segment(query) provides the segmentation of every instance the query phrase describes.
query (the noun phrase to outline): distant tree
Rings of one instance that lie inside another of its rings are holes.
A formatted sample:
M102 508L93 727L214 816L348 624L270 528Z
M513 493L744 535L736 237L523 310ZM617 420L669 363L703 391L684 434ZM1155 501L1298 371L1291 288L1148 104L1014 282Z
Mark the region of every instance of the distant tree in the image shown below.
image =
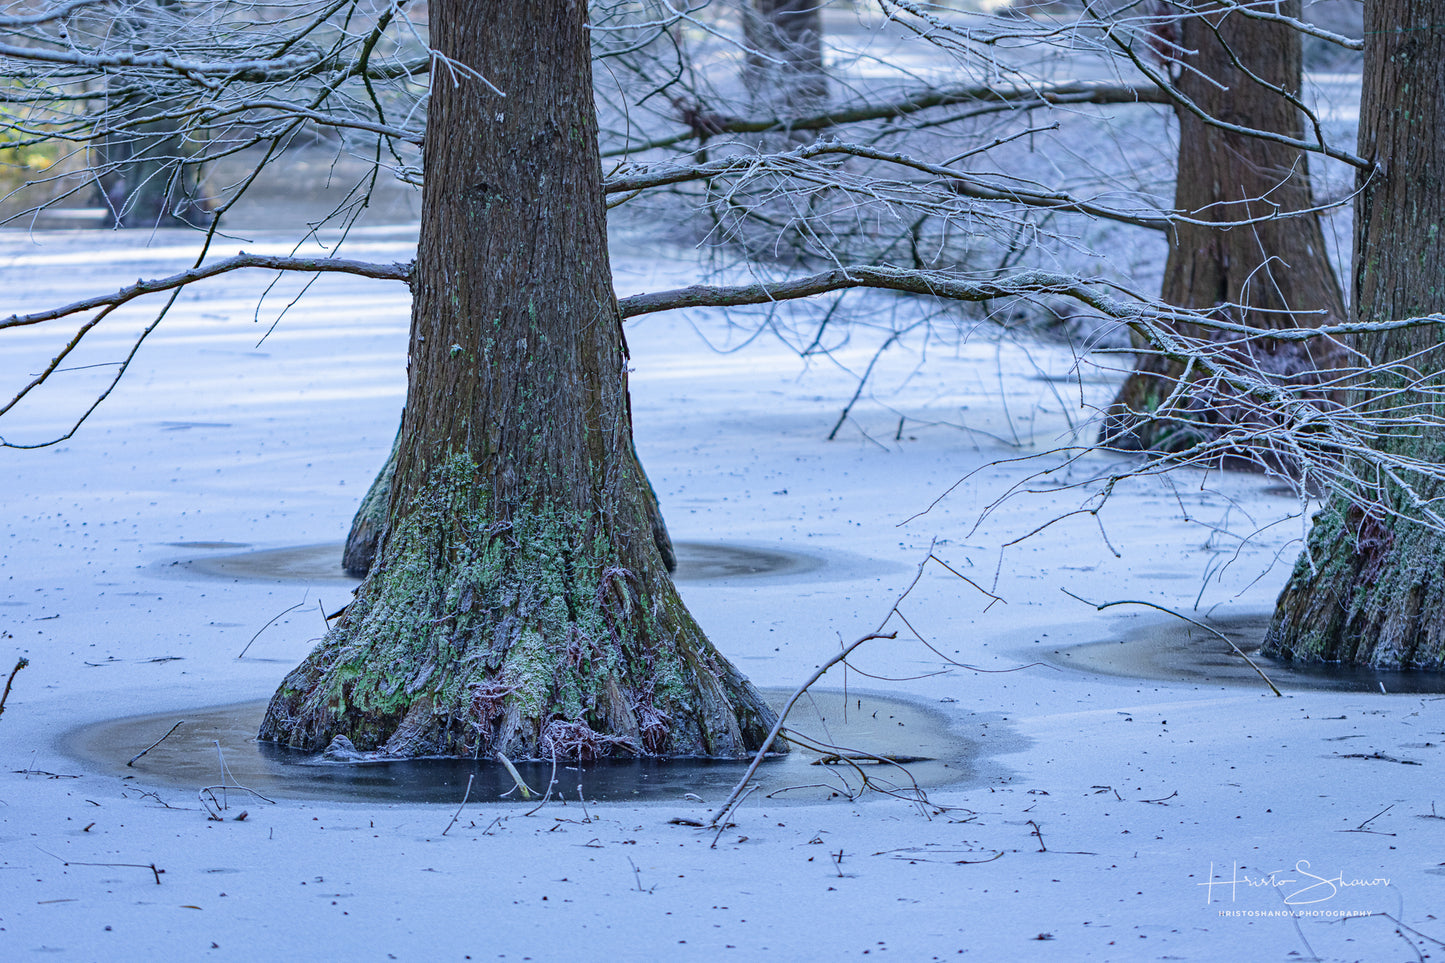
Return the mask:
M94 144L98 191L110 226L132 228L185 227L204 221L204 209L196 195L197 174L188 161L185 126L177 113L184 109L181 102L167 97L163 88L127 89L122 84L108 91L106 109L111 127ZM119 34L135 56L143 57L157 50L164 50L173 30L184 29L184 19L175 16L179 0L156 0L153 6L133 8L130 15L112 19L110 29Z
M744 82L757 113L780 117L806 117L820 112L827 104L828 86L822 51L822 10L826 0L743 0L743 35L746 46Z
M1181 307L1217 313L1261 330L1341 322L1346 317L1343 297L1329 258L1309 174L1308 154L1292 144L1261 138L1254 132L1265 131L1298 141L1307 137L1300 98L1302 88L1301 33L1283 19L1258 19L1259 12L1297 21L1301 16L1300 0L1277 0L1243 9L1212 3L1154 5L1160 18L1153 24L1153 54L1168 67L1179 100L1174 104L1179 140L1174 208L1180 216L1173 223L1160 300ZM1188 385L1185 364L1139 343L1142 354L1105 416L1101 445L1128 450L1182 451L1230 427L1246 410L1213 392L1207 378ZM1327 379L1340 360L1322 344L1279 343L1262 337L1242 347L1278 378L1303 385ZM1180 332L1195 339L1208 334L1196 325Z

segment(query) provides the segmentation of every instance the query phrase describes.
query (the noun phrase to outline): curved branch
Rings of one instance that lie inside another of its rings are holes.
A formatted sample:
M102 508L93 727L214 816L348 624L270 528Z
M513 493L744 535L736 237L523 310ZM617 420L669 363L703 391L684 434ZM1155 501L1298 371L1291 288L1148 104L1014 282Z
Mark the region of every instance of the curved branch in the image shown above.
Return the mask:
M1088 12L1099 21L1103 34L1136 68L1164 91L1177 108L1192 114L1205 124L1224 131L1284 145L1302 151L1321 154L1366 172L1375 171L1376 164L1349 151L1273 132L1232 123L1213 116L1201 107L1145 60L1135 49L1127 32L1116 29L1118 25L1105 22L1093 11Z
M85 53L79 50L62 50L0 44L0 57L26 62L47 63L98 70L113 70L121 68L147 68L164 69L183 75L199 77L219 76L224 79L263 80L286 79L314 67L317 57L305 54L270 59L199 61L174 56L168 53L140 53L129 51L110 53Z
M177 289L199 281L233 271L250 268L311 273L344 273L380 279L401 281L410 284L413 273L413 262L378 263L323 257L317 258L258 255L242 252L235 256L206 264L163 278L143 280L114 292L89 298L49 310L22 315L15 315L0 321L0 330L41 323L100 308L112 309L146 295Z
M921 161L907 155L836 140L822 140L778 154L748 154L695 165L667 164L605 178L605 193L626 195L607 204L612 209L647 189L732 175L746 176L759 171L780 172L778 165L830 155L852 156L900 166L942 179L949 194L980 200L1004 202L1048 210L1078 213L1154 231L1167 232L1176 224L1194 224L1220 230L1251 225L1328 209L1335 205L1327 204L1306 210L1283 213L1274 211L1258 216L1226 221L1202 220L1177 211L1131 211L1112 208L1065 192L1014 185L989 184L977 177L950 167ZM973 151L980 154L1000 142L996 141Z
M100 5L110 0L70 0L68 2L36 14L0 16L0 28L16 28L24 26L33 26L53 22L68 17L76 11L85 7Z
M1314 37L1349 50L1360 51L1364 50L1364 40L1350 37L1329 31L1312 23L1261 9L1254 5L1236 2L1236 0L1216 0L1222 10L1237 13L1241 16L1257 20L1282 24L1304 35ZM1209 14L1218 11L1204 11Z
M1445 327L1445 313L1373 322L1355 322L1263 330L1213 314L1173 306L1130 294L1127 300L1105 294L1096 289L1107 282L1042 271L1028 271L1000 279L970 280L942 272L863 265L852 265L798 278L736 286L698 285L630 296L618 300L623 319L683 308L735 307L799 299L851 288L871 288L973 303L1001 298L1046 295L1071 298L1134 329L1153 349L1182 362L1202 362L1202 351L1179 347L1190 340L1168 329L1165 324L1181 322L1236 337L1241 341L1306 342L1318 339L1337 340L1347 337L1424 326ZM1228 347L1229 342L1217 342L1212 348Z

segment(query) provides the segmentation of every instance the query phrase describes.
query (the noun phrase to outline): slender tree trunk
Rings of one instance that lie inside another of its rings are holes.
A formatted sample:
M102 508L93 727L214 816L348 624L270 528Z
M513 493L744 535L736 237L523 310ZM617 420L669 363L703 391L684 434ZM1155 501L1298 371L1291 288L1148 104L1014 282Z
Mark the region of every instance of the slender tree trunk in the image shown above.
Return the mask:
M385 529L372 570L338 624L274 695L260 737L315 751L343 735L359 748L397 755L580 757L622 754L738 756L760 744L774 717L745 679L712 647L678 598L651 534L646 484L633 452L623 334L609 269L585 4L579 0L526 0L495 4L432 0L432 46L453 65L435 70L426 139L423 214L414 288L408 393Z
M1358 153L1379 166L1360 178L1355 203L1356 236L1353 263L1353 306L1357 320L1371 321L1423 316L1445 310L1445 250L1438 238L1445 208L1445 34L1440 29L1440 5L1432 0L1376 0L1366 4L1366 45ZM1365 476L1378 487L1379 503L1337 497L1316 518L1306 547L1280 599L1266 639L1266 653L1308 661L1348 662L1373 666L1445 669L1445 535L1396 514L1414 511L1414 499L1395 479ZM1377 363L1409 359L1409 367L1425 374L1423 383L1439 391L1445 360L1439 327L1428 326L1360 337L1354 346ZM1445 414L1438 400L1411 389L1397 372L1372 374L1369 394L1358 399L1381 414L1383 406L1417 405L1437 419ZM1437 425L1383 433L1377 448L1439 464L1445 460L1445 433ZM1426 500L1439 499L1445 491L1418 475L1401 476ZM1382 400L1393 389L1402 393Z
M1172 235L1161 296L1168 304L1207 311L1223 304L1236 320L1264 329L1337 322L1346 315L1340 288L1329 261L1318 215L1309 212L1314 205L1305 154L1297 149L1209 126L1182 106L1176 110L1180 130L1175 208L1200 224L1179 224ZM1237 13L1186 17L1180 21L1180 45L1188 51L1176 86L1212 117L1249 128L1303 137L1301 111L1265 83L1298 94L1302 85L1300 33L1282 24L1247 18ZM1241 412L1227 400L1201 390L1183 392L1165 411L1160 405L1174 393L1185 370L1180 363L1144 352L1107 413L1100 443L1125 450L1179 451L1229 428ZM1334 357L1262 339L1251 348L1261 368L1285 379L1310 381L1318 367L1331 365ZM1300 17L1300 0L1282 0L1265 6L1284 16ZM1278 215L1294 215L1225 229L1212 224ZM1201 338L1201 330L1182 325L1180 333Z

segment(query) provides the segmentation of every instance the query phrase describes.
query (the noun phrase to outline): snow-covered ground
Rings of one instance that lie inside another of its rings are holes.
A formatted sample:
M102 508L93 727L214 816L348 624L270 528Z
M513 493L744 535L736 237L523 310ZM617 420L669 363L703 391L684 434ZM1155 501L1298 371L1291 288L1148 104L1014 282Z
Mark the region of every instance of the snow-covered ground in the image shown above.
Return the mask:
M1296 551L1298 506L1252 475L1122 484L1098 515L1075 514L1009 548L1000 547L1081 505L1083 494L1047 482L974 524L982 510L1037 465L1006 461L1054 446L1081 405L1108 397L1109 379L1087 369L1080 389L1069 350L974 338L955 347L933 343L925 367L908 341L885 352L848 424L824 440L857 380L829 358L806 365L768 334L743 344L752 320L705 313L651 317L629 325L638 444L676 540L765 545L836 561L804 575L685 584L684 597L718 644L760 685L787 688L886 614L929 550L1005 601L999 604L932 564L901 610L942 654L1000 675L947 669L940 656L914 641L873 641L860 654L849 676L850 702L884 692L944 711L990 758L975 784L929 791L930 808L875 796L817 804L751 798L721 836L668 822L706 816L719 797L591 806L470 800L445 835L457 805L251 799L211 821L194 795L136 767L127 776L65 756L58 744L68 730L113 718L263 699L322 631L316 601L335 608L346 595L336 583L225 581L169 566L223 543L260 550L338 540L388 448L402 401L408 300L401 285L326 277L263 336L294 290L289 284L255 308L267 278L231 277L186 292L109 399L70 441L34 451L0 450L0 673L27 657L0 719L0 959L662 959L1301 960L1408 960L1441 953L1445 930L1445 820L1437 817L1445 726L1440 697L1176 683L1108 677L1032 663L1062 647L1171 623L1157 611L1093 608L1074 599L1139 599L1199 616L1266 613ZM126 235L82 233L0 237L6 312L68 300L183 266L185 238L161 236L144 252ZM0 421L0 436L24 444L61 432L112 368L76 370ZM45 327L0 332L0 384L6 397L64 342ZM620 294L688 280L690 266L648 251L617 255ZM67 368L116 361L144 316L124 313L98 327ZM349 255L388 261L407 256L407 231L372 230ZM833 358L860 371L885 335L863 330ZM1087 460L1064 479L1078 481L1103 463ZM976 470L928 513L909 519Z

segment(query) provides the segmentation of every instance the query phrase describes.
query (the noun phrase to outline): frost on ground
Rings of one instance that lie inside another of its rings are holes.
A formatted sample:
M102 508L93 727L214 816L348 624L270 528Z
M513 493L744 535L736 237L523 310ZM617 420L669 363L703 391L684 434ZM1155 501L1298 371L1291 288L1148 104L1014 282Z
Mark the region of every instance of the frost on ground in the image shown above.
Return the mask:
M206 553L336 542L389 447L403 393L407 300L402 286L325 277L270 330L295 291L279 288L255 308L266 279L232 276L187 292L111 397L75 437L57 447L0 453L6 485L0 517L0 671L27 657L0 719L0 956L71 958L640 959L855 958L1030 960L1411 959L1445 949L1445 798L1439 798L1445 729L1439 697L1215 684L1133 680L1052 667L1054 650L1171 623L1148 608L1096 610L1081 601L1141 600L1203 617L1267 612L1297 548L1300 506L1257 476L1187 476L1122 484L1097 514L1075 513L1086 495L1069 487L1105 465L1088 458L978 517L1040 464L1014 460L1067 443L1069 427L1112 393L1113 373L1078 362L1070 348L999 340L982 331L957 339L905 337L884 352L833 442L825 441L886 334L863 327L806 363L753 317L706 313L650 318L629 326L638 444L676 538L870 560L785 577L684 584L684 597L716 643L762 686L789 687L883 616L929 550L1005 601L1000 605L933 566L903 605L909 624L939 651L901 639L869 643L846 676L850 712L882 692L945 711L989 757L972 784L929 791L929 807L873 796L824 804L751 797L721 834L671 822L706 820L718 797L604 805L471 798L465 806L253 799L232 791L226 808L158 778L143 759L123 776L67 758L58 742L72 728L119 717L262 699L303 656L347 593L337 581L226 581L170 564ZM15 309L59 302L176 269L191 242L162 235L141 251L112 234L7 236L0 256ZM125 314L98 335L65 381L3 423L7 440L30 443L63 430L84 407L143 314ZM0 374L8 389L55 351L40 336L12 330L0 343ZM619 293L680 283L665 256L618 254ZM407 256L407 232L377 229L356 240L377 260ZM835 670L819 703L838 704L844 677ZM806 322L776 318L794 345ZM990 672L947 669L943 656Z

